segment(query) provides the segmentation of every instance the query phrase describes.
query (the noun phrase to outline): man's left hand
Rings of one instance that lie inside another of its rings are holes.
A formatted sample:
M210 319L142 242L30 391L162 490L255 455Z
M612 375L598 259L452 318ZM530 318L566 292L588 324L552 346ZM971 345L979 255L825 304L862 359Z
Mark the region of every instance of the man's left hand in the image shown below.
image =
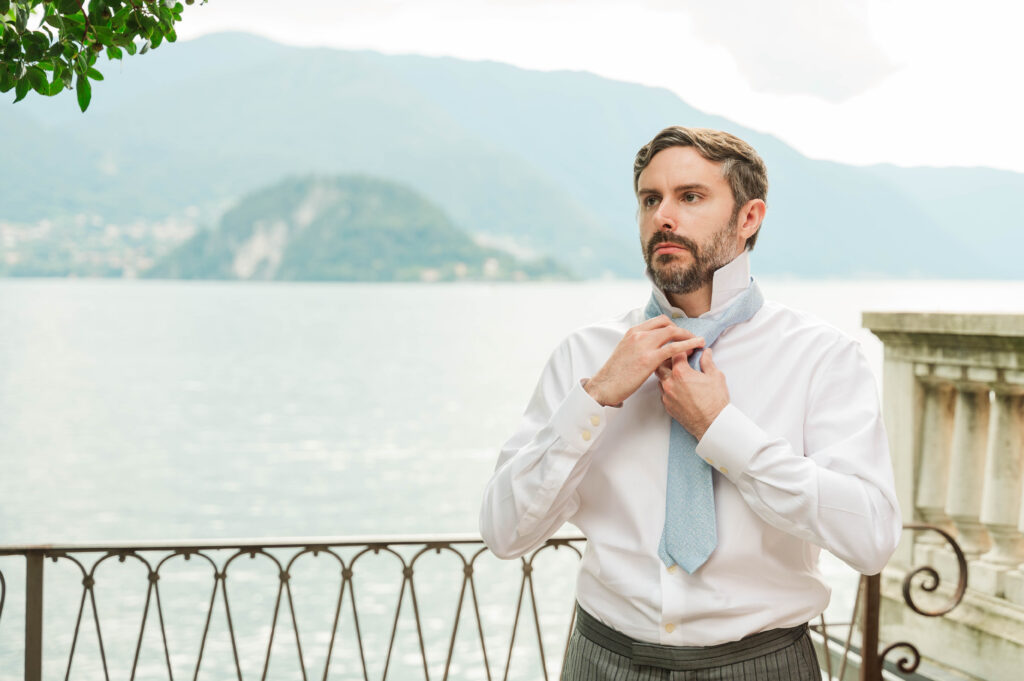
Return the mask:
M704 350L700 360L700 372L689 366L686 354L677 355L660 366L657 371L662 391L662 401L667 412L699 441L714 420L730 401L725 376L713 362L712 352L709 348Z

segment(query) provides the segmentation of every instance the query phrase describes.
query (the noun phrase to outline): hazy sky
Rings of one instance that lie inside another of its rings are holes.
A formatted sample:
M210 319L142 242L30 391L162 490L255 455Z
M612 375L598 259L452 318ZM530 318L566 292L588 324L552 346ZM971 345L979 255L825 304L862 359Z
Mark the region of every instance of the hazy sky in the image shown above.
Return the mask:
M210 0L208 5L187 7L178 34L184 39L220 30L248 30L286 43L495 60L539 70L569 69L590 71L607 77L669 88L694 107L779 136L808 156L852 163L892 162L903 165L985 165L1024 172L1024 93L1020 84L1024 70L1020 32L1024 22L1024 3L1019 0L977 0L970 4L946 0L575 0Z

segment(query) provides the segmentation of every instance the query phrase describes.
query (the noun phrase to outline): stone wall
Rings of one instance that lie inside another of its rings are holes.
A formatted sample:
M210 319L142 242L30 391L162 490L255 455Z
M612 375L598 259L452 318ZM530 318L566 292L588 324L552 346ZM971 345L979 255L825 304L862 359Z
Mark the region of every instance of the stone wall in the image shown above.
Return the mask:
M926 609L936 609L943 599L950 599L957 580L957 562L951 548L936 532L908 532L883 575L882 635L883 642L906 641L913 643L928 661L966 677L988 681L1018 681L1024 677L1024 510L1021 502L1024 491L1024 315L887 313L865 312L862 323L884 342L883 403L904 522L928 523L943 528L957 539L968 561L968 588L962 603L943 617L924 617L905 606L901 587L905 576L919 566L933 566L940 580L933 594L914 589L914 599Z

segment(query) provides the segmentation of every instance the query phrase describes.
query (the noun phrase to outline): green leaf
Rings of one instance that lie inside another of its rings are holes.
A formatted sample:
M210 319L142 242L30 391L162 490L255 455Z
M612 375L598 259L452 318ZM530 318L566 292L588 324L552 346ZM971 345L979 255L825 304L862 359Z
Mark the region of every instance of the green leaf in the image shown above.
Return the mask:
M135 55L137 51L137 46L135 42L130 42L125 45L125 50L131 55Z
M91 98L91 85L87 76L78 75L76 81L76 91L78 103L82 112L85 112L89 105Z
M0 0L0 15L7 14L10 8L10 0Z
M67 14L62 17L65 24L62 30L68 30L70 24L70 28L76 30L84 30L85 24L84 18L80 13L76 15Z
M87 71L87 76L93 80L99 81L103 81L104 79L103 75L99 71L94 68L89 68Z
M107 47L106 54L107 52L108 59L116 59L120 60L123 56L122 50L118 46L112 45Z
M151 44L149 40L146 40L139 51L139 54L142 55L146 54L149 51Z
M51 46L46 34L38 31L29 33L25 33L22 37L22 42L24 49L26 58L31 61L38 61Z
M44 95L48 94L49 89L47 79L44 71L37 66L33 66L28 69L27 74L28 79L33 89L37 92Z
M15 87L16 97L14 101L15 103L23 99L31 89L31 85L27 78L19 79Z
M21 53L20 42L17 38L10 39L5 46L3 52L3 59L10 61L18 58Z
M111 26L114 28L118 28L124 25L128 17L131 13L132 8L130 4L127 4L115 13L111 20Z
M49 89L48 96L54 96L58 94L64 90L64 82L60 78L56 78L54 81L49 84Z

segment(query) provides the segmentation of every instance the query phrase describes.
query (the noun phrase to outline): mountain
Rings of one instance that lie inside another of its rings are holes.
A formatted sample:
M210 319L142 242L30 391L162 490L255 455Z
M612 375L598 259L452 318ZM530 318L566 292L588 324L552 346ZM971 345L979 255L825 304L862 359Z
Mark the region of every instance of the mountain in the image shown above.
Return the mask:
M249 194L225 213L216 229L202 230L153 266L145 276L159 278L369 281L429 281L467 279L567 278L569 273L549 260L525 263L499 250L481 247L454 225L441 209L405 186L383 180L360 176L291 178Z
M634 152L664 125L677 124L722 128L749 140L767 161L771 186L768 215L752 259L757 274L817 277L886 276L1020 278L1023 271L1001 253L1024 248L1024 232L1009 219L1011 197L1024 195L1024 174L989 169L858 167L806 158L772 136L696 110L667 90L613 81L587 73L529 71L497 63L285 46L244 34L218 34L103 66L106 80L97 84L89 113L79 114L73 98L30 98L14 106L0 107L0 125L26 135L11 135L3 155L14 154L16 162L0 164L0 195L6 220L29 222L61 214L96 213L108 220L156 219L192 206L207 212L285 175L357 173L394 179L430 199L477 241L523 255L549 255L582 276L638 276L641 272L630 171Z

